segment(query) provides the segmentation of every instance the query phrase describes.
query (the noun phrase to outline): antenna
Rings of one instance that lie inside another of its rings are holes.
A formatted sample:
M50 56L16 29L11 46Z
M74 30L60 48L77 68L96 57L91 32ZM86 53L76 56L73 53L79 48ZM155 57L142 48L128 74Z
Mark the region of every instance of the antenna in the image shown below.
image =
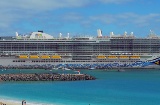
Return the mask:
M97 31L98 37L102 37L102 32L99 28Z
M151 29L150 31L150 35L154 35L154 33Z
M18 32L14 32L16 33L16 37L18 37Z
M124 35L125 36L127 36L127 32L125 30Z
M67 33L67 38L69 38L69 33Z
M59 36L60 39L62 37L62 33L60 33Z
M110 37L114 36L114 33L112 32L110 32Z
M156 35L151 29L150 32L149 37L156 37Z

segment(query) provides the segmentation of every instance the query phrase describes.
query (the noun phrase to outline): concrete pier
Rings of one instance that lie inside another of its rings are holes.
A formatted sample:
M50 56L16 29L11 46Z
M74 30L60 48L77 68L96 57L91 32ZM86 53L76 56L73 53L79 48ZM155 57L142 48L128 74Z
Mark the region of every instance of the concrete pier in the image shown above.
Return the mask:
M0 79L1 83L3 81L72 81L87 80L95 80L96 78L92 76L85 74L58 74L52 73L48 74L50 73L46 74L48 73L44 74L40 74L34 73L36 74L0 74Z

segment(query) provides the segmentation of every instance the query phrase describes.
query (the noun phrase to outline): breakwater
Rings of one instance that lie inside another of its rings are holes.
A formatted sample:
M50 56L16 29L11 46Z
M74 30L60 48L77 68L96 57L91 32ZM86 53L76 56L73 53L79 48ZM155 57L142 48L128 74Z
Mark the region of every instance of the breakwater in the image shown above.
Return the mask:
M85 74L62 74L52 73L48 74L50 73L46 74L48 73L44 74L45 73L41 74L33 73L35 74L0 74L0 81L71 81L86 80L95 80L96 78L92 76Z

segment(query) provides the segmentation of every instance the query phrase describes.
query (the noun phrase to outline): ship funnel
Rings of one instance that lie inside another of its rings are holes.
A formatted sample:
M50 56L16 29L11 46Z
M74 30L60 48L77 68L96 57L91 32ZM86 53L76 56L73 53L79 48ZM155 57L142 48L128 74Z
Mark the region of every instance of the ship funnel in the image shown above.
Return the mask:
M102 32L99 28L97 31L98 37L102 37Z

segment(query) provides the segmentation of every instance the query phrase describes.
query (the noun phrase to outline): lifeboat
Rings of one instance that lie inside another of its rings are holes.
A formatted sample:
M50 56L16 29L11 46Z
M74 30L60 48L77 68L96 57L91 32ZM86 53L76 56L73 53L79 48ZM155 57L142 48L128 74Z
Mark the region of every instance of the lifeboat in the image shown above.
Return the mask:
M160 65L160 61L156 61L155 64Z
M98 59L106 59L106 56L102 55L98 55L97 58Z
M107 59L117 59L117 56L113 55L111 55L107 57L109 58Z
M51 58L54 59L61 59L61 56L59 55L52 55Z
M136 56L132 56L129 58L134 59L140 59L140 56L138 56L134 55Z
M119 59L128 59L129 57L130 56L121 55L123 56L119 56Z
M22 59L28 59L28 55L19 55L19 58Z
M37 55L30 55L30 59L38 59L40 57Z
M51 57L48 55L41 55L41 58L44 59L49 59Z

